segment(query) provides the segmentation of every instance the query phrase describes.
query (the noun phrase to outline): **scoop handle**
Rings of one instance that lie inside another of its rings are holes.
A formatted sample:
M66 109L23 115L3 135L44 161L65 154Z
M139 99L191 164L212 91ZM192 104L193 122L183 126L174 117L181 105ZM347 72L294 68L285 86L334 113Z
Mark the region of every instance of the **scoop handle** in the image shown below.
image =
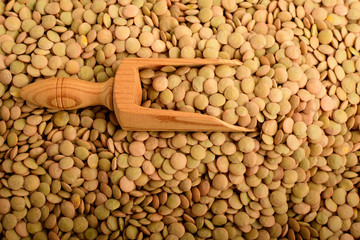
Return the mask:
M90 106L101 105L106 106L108 109L113 110L113 83L114 79L112 78L105 82L99 83L91 82L71 77L56 77L52 78L41 80L23 87L20 91L20 96L31 103L48 108L63 110L70 110L82 108Z

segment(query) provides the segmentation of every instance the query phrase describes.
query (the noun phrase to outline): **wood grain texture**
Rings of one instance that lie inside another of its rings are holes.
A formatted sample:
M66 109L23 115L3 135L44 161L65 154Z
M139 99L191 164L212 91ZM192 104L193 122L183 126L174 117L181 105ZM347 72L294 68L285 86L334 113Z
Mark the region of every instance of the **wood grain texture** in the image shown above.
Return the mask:
M20 90L20 96L24 99L34 104L48 108L63 110L70 110L82 108L90 106L102 105L105 106L111 110L113 110L113 77L106 82L100 83L91 82L70 77L56 77L53 78L41 80L26 86Z
M117 118L122 128L126 130L139 131L217 131L248 132L252 130L237 126L232 125L212 116L195 113L191 113L178 111L153 109L141 107L142 94L139 70L146 68L154 68L164 66L188 66L192 67L196 66L225 64L233 66L237 65L241 65L241 62L234 60L204 59L151 59L129 58L122 61L116 73L115 80L112 78L103 83L97 83L81 80L75 78L59 77L42 80L28 85L21 89L20 96L31 103L41 106L54 109L69 110L98 105L102 105L114 111Z
M178 111L164 110L154 109L141 107L141 97L142 93L139 75L139 70L145 68L154 68L164 66L197 66L226 64L232 66L241 65L241 62L232 60L204 59L135 59L129 58L122 61L116 73L114 84L114 107L115 114L122 128L126 130L139 131L220 131L243 132L254 131L249 129L232 125L212 116L195 113L191 113Z
M238 126L232 125L212 116L195 113L191 113L171 110L162 110L142 107L131 103L126 109L120 108L114 112L121 116L117 118L122 128L126 130L135 131L209 131L242 132L251 132L252 130Z

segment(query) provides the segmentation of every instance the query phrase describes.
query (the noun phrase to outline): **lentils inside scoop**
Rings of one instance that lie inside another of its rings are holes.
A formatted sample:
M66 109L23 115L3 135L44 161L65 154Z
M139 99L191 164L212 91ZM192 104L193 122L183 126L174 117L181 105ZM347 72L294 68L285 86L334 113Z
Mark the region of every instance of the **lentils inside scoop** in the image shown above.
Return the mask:
M360 26L360 3L356 0L306 0L284 1L200 0L12 0L0 2L0 238L17 240L22 239L49 240L176 239L187 240L198 239L231 240L254 239L306 239L351 240L360 239L359 188L360 111L358 107L360 98ZM101 106L71 111L57 111L37 107L19 98L19 90L36 79L70 76L93 82L103 82L112 77L124 57L157 58L205 58L238 59L244 64L240 67L214 66L150 69L140 71L144 92L144 106L195 112L216 116L230 123L258 129L252 133L127 132L120 128L113 113Z
M210 115L221 119L226 122L244 127L253 128L267 120L276 120L274 123L284 120L286 115L297 108L301 101L300 94L296 94L300 87L298 83L287 81L288 74L293 75L291 72L292 68L300 68L298 74L303 78L302 81L306 81L307 77L298 65L294 64L287 69L285 65L278 64L275 69L270 69L267 65L262 66L257 72L252 72L251 68L244 65L236 67L232 67L225 65L214 66L210 65L199 68L181 67L177 68L173 67L164 67L156 71L150 69L140 70L140 75L143 88L143 106L153 108L178 110L188 112L195 112ZM308 89L304 88L305 94L311 95ZM285 81L277 81L278 78L285 79ZM312 101L316 102L316 96L313 97ZM263 67L267 66L267 69L263 70ZM275 77L275 71L279 72ZM314 90L311 85L310 90Z

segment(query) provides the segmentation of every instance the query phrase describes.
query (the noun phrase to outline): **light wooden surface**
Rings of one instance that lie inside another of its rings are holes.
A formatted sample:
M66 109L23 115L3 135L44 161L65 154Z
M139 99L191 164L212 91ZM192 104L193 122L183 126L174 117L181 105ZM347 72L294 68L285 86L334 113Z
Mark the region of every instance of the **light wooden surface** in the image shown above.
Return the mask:
M233 66L242 64L238 61L230 60L204 59L151 59L129 58L122 61L116 73L115 80L111 78L107 81L103 83L98 83L90 82L73 78L54 78L38 81L27 86L21 89L20 96L31 103L48 108L68 110L82 108L97 105L102 105L114 111L117 118L121 126L125 130L140 131L218 131L245 132L254 131L241 127L232 125L225 122L212 116L195 113L167 110L163 110L141 107L142 92L139 74L139 70L145 68L154 68L164 66L194 66L227 64Z
M106 82L100 83L91 82L70 77L53 77L55 78L44 79L28 85L20 90L20 96L30 102L37 105L52 109L69 110L82 108L90 106L102 105L105 106L111 110L113 110L113 77Z
M241 127L232 125L225 122L212 116L195 113L177 111L153 109L140 106L142 93L141 88L141 84L139 78L139 69L150 68L154 68L164 66L191 66L216 65L225 64L232 66L241 65L241 62L233 60L203 59L140 59L129 58L122 61L116 73L114 84L114 107L115 114L122 128L126 130L141 131L141 130L154 131L218 131L245 132L254 131Z
M118 120L123 129L134 131L210 131L219 132L223 131L232 132L250 132L251 130L241 127L229 124L219 119L212 116L200 114L169 110L162 110L143 107L133 104L126 108L116 108L115 112Z

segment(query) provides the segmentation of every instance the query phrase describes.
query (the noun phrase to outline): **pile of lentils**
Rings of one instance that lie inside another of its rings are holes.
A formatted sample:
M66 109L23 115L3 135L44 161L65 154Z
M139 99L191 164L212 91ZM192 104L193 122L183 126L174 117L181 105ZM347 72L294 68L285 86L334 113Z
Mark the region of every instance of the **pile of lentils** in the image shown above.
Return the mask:
M0 0L0 238L15 240L120 240L124 239L175 240L303 239L353 240L360 239L359 189L360 121L360 2L356 0L247 0ZM102 106L70 111L57 111L38 107L20 98L18 90L32 82L52 77L72 77L95 82L103 82L113 77L122 59L127 57L152 58L179 58L236 59L242 62L241 66L168 67L141 70L140 75L143 87L143 106L213 115L231 124L258 129L250 133L195 132L128 132L121 129L113 113Z

